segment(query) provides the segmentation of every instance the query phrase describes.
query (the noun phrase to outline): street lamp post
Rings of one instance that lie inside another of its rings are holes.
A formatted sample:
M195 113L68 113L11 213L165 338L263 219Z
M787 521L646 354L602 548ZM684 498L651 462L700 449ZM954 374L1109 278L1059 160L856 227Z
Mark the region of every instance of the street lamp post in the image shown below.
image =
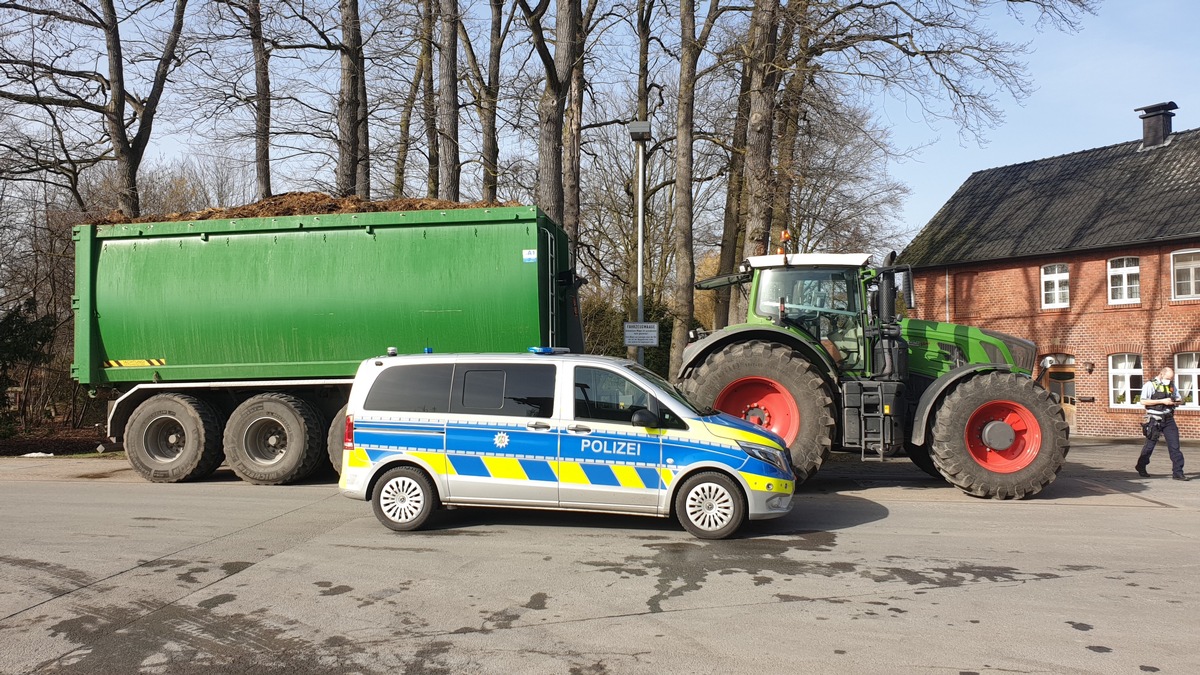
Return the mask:
M651 140L651 125L649 121L643 120L629 122L628 127L631 138L637 146L636 189L637 215L637 322L643 323L645 319L644 314L644 243L645 221L645 186L646 142ZM644 347L638 345L637 352L637 362L644 365Z

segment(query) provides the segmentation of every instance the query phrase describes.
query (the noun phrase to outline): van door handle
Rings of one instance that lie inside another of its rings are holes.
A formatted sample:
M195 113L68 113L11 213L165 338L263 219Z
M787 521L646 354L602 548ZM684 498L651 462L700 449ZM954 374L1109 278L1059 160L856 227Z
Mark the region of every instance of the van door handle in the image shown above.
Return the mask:
M537 421L539 422L531 422L526 425L528 429L538 430L542 430L549 429L550 425L548 423Z
M574 425L569 425L567 428L568 431L580 433L589 433L593 430L591 428L583 425L576 424Z

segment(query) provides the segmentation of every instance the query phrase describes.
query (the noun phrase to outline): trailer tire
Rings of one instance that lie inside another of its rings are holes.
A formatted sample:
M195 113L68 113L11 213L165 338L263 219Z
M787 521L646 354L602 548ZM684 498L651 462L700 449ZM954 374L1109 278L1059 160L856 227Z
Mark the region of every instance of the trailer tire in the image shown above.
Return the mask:
M221 444L221 427L218 415L208 403L189 395L168 393L153 396L138 406L129 418L124 431L126 453L132 467L145 479L152 482L170 483L197 480L211 475L224 460Z
M703 539L722 539L732 536L743 526L747 519L747 506L741 490L734 480L723 473L709 471L689 476L676 492L674 503L676 517L686 530L694 536Z
M694 404L711 407L762 425L780 435L788 444L798 483L805 481L815 473L829 456L834 429L833 398L827 384L803 355L781 344L757 340L729 345L709 355L681 384L684 393Z
M327 453L331 464L336 474L340 475L342 466L345 432L345 422L348 410L348 403L334 414L327 433Z
M263 485L283 484L298 481L310 475L324 456L325 430L318 414L308 403L294 396L280 393L268 393L254 396L244 402L233 411L226 426L224 437L225 451L229 465L239 477L248 482Z
M1059 407L1045 391L1028 378L1009 373L989 372L975 376L962 383L946 396L937 412L933 429L932 456L935 466L948 481L972 496L997 499L1019 499L1033 496L1054 481L1064 462L1069 448L1068 426Z

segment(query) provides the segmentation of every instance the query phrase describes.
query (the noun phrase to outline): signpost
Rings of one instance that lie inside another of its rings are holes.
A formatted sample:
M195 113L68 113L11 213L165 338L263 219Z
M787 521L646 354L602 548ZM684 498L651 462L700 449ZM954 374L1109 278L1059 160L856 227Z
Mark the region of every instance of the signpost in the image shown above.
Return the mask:
M659 347L659 327L658 323L652 322L626 322L624 325L625 346L646 347Z

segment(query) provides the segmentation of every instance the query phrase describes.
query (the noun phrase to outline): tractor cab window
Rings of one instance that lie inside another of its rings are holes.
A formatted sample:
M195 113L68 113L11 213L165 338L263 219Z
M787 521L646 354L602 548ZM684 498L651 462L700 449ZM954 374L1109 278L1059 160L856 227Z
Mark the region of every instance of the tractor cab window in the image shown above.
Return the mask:
M861 307L858 289L858 271L854 268L836 269L776 268L761 271L755 310L757 314L781 322L788 327L801 329L820 342L833 358L845 370L859 369L864 365L862 342Z

